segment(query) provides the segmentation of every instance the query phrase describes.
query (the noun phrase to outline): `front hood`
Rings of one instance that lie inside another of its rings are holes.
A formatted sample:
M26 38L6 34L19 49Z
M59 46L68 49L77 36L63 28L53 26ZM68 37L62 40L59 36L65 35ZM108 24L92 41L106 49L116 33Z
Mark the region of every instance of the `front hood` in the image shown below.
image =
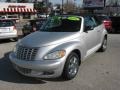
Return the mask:
M58 43L62 44L61 43L69 42L69 41L74 39L78 37L79 35L79 33L77 32L41 32L37 31L37 32L31 34L23 38L19 43L19 44L23 46L34 47L39 47L51 45L60 44Z

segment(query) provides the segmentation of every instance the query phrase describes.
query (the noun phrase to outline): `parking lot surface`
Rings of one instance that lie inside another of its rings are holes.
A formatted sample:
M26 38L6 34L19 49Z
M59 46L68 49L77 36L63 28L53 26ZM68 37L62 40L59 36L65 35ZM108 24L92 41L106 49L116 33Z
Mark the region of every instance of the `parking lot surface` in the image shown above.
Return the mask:
M19 74L13 69L8 57L9 55L9 54L13 48L15 46L16 42L12 42L8 40L1 40L0 43L0 90L120 90L120 34L112 34L108 36L108 48L106 52L102 53L100 53L98 52L93 55L84 62L81 64L78 75L77 76L75 79L69 81L65 81L61 79L40 79L30 78L23 76Z

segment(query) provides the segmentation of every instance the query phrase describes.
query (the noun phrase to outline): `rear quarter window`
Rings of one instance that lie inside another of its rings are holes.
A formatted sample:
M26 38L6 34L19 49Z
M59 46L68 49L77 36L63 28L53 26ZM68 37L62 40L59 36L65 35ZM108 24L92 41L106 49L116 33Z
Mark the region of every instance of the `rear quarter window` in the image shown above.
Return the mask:
M17 18L17 16L8 16L8 18Z
M14 26L14 23L11 21L3 21L5 20L2 21L1 19L0 23L0 27L5 27Z

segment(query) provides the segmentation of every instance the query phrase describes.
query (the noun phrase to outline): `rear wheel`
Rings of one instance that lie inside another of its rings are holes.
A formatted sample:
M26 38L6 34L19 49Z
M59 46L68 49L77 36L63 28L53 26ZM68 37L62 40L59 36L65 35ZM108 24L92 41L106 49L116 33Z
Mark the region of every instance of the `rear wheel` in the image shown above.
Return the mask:
M103 40L101 48L97 51L102 52L106 51L107 47L107 37L104 37L104 40Z
M9 39L12 41L13 41L13 42L18 40L18 37L14 38Z
M79 69L79 62L80 58L79 57L76 53L72 52L68 57L66 62L65 65L62 76L63 76L64 79L69 80L73 79L77 74Z

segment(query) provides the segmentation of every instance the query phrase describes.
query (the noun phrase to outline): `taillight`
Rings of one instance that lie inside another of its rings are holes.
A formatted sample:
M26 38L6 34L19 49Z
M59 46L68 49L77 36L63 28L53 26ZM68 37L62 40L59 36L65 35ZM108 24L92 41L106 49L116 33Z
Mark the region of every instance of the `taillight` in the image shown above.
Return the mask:
M33 32L37 31L36 30L36 27L33 27Z
M112 27L112 22L108 20L104 20L103 22L106 29L111 29Z
M113 23L110 21L104 21L104 25L107 26L111 25Z
M16 26L13 26L13 30L16 30Z

